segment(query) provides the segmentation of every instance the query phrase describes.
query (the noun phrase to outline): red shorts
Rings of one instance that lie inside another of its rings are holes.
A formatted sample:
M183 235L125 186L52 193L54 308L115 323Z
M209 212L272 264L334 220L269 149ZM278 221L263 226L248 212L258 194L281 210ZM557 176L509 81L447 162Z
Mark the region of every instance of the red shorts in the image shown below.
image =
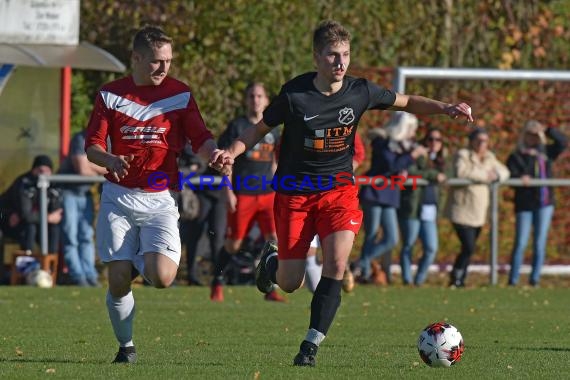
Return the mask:
M263 235L275 234L276 229L275 225L273 209L274 204L275 192L270 193L254 195L246 194L237 194L237 199L236 212L228 212L227 217L227 225L226 238L233 240L243 240L247 235L256 220Z
M358 234L362 221L362 212L359 208L358 191L358 186L341 186L328 191L314 194L302 195L288 195L277 193L275 200L275 217L279 250L279 260L298 259L305 259L311 242L317 233L322 239L334 232L348 230Z

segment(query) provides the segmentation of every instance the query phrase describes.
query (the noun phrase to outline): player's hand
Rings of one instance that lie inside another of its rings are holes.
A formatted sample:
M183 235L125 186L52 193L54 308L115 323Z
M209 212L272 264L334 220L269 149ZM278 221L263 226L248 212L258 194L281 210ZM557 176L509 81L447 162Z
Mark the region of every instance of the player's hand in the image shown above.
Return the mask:
M114 156L112 162L107 168L114 178L118 182L128 174L128 170L130 167L130 162L134 160L134 156L135 155L131 154L127 156L122 155Z
M436 179L437 183L441 183L440 184L446 181L447 180L447 176L443 173L441 173L441 172L437 174Z
M228 151L224 150L217 149L212 152L208 165L215 170L220 172L225 175L231 174L231 167L234 163L234 159Z
M474 120L472 116L471 109L471 108L468 104L464 103L460 103L458 104L452 105L446 108L445 113L451 117L451 118L456 119L461 116L466 118L468 122L472 123Z

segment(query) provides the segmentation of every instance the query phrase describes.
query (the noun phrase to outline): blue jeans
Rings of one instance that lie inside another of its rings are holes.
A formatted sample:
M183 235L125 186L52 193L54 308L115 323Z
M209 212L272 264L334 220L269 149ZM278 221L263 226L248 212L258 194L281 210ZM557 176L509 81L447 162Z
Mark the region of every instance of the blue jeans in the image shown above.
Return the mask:
M434 221L422 221L419 219L399 219L403 242L400 254L400 263L402 271L402 277L404 284L409 284L412 282L411 269L412 255L414 246L418 236L422 242L423 250L423 254L418 264L418 269L416 273L414 283L419 286L424 283L426 279L429 267L434 261L438 247L438 240L437 223Z
M515 245L512 252L511 261L511 270L509 280L509 284L514 285L518 283L520 272L520 267L522 263L530 232L532 225L533 229L533 247L532 270L529 281L530 285L535 285L539 283L542 266L545 258L546 250L546 242L554 210L554 205L545 206L533 211L524 211L516 213L516 230Z
M93 200L90 193L79 193L66 189L63 193L63 208L64 210L62 224L63 246L63 255L68 269L71 283L84 286L98 284L98 275L95 266L94 231L93 225L94 211Z
M363 218L363 222L365 235L364 242L361 253L360 263L360 267L362 271L362 277L368 279L371 274L371 261L376 258L388 252L395 247L399 239L397 213L395 208L382 206L375 204L366 202L362 202ZM382 225L382 239L376 243L377 230Z

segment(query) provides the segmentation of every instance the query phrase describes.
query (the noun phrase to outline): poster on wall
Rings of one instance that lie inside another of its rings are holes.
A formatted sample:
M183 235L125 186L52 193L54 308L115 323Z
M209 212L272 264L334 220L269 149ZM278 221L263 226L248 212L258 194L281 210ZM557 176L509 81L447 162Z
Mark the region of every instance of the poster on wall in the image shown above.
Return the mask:
M79 41L80 6L80 0L0 0L0 43L15 44L44 44L77 45Z

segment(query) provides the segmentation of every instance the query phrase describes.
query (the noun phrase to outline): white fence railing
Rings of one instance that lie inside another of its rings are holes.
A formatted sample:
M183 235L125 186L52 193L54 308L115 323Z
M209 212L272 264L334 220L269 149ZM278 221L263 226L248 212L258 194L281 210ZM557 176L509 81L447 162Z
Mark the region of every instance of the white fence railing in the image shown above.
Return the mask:
M512 186L516 187L525 186L535 186L565 187L570 186L570 179L531 179L529 183L525 185L521 179L510 179L504 182L495 182L490 185L490 210L489 214L490 220L490 284L495 285L498 283L498 253L499 231L499 190L501 186ZM52 183L100 183L107 180L103 177L95 177L75 175L40 175L37 186L40 190L40 246L42 254L48 254L48 234L47 211L48 205L47 194L47 190ZM453 178L446 181L446 186L465 186L475 182L464 179ZM200 177L193 177L189 181L195 185L200 185ZM416 180L416 185L427 185L426 180ZM222 177L217 177L217 180L210 185L218 185ZM412 181L408 180L404 185L412 185Z

